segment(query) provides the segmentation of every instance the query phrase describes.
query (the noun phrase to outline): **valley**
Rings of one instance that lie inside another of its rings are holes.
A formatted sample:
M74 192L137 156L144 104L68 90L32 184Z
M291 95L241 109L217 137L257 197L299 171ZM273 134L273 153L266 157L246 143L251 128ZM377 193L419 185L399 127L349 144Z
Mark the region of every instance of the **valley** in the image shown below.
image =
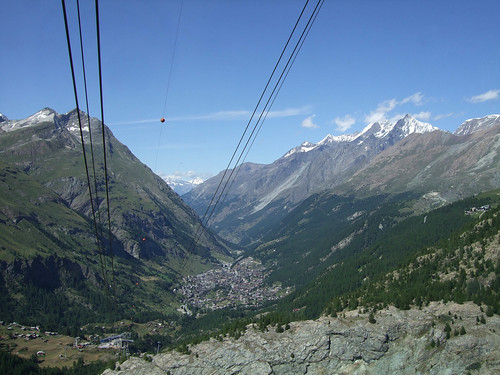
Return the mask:
M220 366L242 373L250 369L286 374L325 368L363 373L394 366L394 359L407 355L395 349L399 342L408 345L418 330L418 353L435 359L436 366L444 368L443 358L456 358L456 345L477 345L479 335L488 339L478 352L489 353L497 339L499 250L498 245L500 199L499 116L468 121L453 135L406 116L393 123L375 123L356 134L298 146L270 165L244 164L237 181L211 228L203 228L196 212L204 211L217 178L203 182L181 199L162 179L154 174L104 127L109 154L110 200L105 202L103 177L96 173L96 184L90 187L94 200L90 199L75 127L75 111L61 115L47 108L25 120L2 120L0 126L0 316L2 321L59 333L55 347L53 337L13 337L5 325L1 346L11 354L30 359L38 350L47 352L41 367L65 367L72 361L97 364L125 373L165 371L181 374L200 366L224 373ZM129 359L98 347L103 336L129 334ZM471 360L483 369L495 368L495 358L475 353ZM322 341L332 342L343 336L349 343L345 349L322 349ZM445 312L448 307L457 325L453 337L447 337ZM250 341L263 342L261 354L248 354L245 349ZM290 348L286 358L271 357L276 345ZM61 352L78 337L90 345ZM231 353L239 367L211 357ZM111 228L94 218L105 213L109 204ZM301 352L297 346L304 340L314 340L310 350ZM90 118L90 128L99 133L102 123ZM467 363L458 361L457 369L467 369ZM235 352L252 359L243 363ZM375 339L363 345L361 336ZM415 362L414 367L427 371L423 364ZM308 337L317 332L320 341ZM322 359L310 359L324 351Z

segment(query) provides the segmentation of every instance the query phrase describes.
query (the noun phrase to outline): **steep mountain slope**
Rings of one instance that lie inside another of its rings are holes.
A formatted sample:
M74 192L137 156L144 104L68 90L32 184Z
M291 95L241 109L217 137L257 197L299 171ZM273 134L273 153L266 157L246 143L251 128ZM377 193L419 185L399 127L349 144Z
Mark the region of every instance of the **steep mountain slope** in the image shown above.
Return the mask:
M335 137L330 135L317 144L306 142L290 151L270 165L261 165L250 163L243 164L239 170L226 199L213 218L214 229L223 237L246 245L258 238L260 232L271 224L279 221L299 203L312 194L329 189L343 182L357 171L367 165L377 154L413 133L424 133L436 130L432 125L419 122L408 115L394 123L385 122L368 125L362 132L346 136ZM208 180L184 196L184 200L200 213L204 213L224 173L222 172L217 176Z
M314 373L363 374L468 373L495 374L499 372L500 314L500 266L498 245L500 230L500 194L498 190L456 204L453 210L441 208L434 218L419 217L420 227L412 232L419 237L427 237L429 226L439 226L438 217L448 221L455 215L467 215L458 207L490 201L488 210L468 215L468 223L457 231L407 257L402 254L399 265L388 272L381 270L376 278L366 273L367 264L350 272L362 274L359 286L348 293L339 293L336 288L343 277L336 275L343 262L327 271L317 283L325 283L327 277L337 283L325 286L326 295L317 297L316 302L323 302L338 293L328 305L327 314L314 320L288 321L284 327L280 323L261 325L262 317L247 324L236 337L223 337L187 346L183 352L169 351L152 357L149 362L132 357L121 365L117 371L107 370L104 374L191 374L203 370L214 374L235 373L293 374ZM369 250L365 255L381 260L386 254L382 248L378 251ZM302 309L293 313L299 317Z
M144 258L159 255L177 258L191 247L198 220L194 212L170 189L166 183L143 164L122 144L114 137L109 129L105 127L106 146L110 192L113 233L123 245L125 251L135 257ZM0 158L4 161L20 167L28 174L60 196L71 208L91 218L91 208L79 134L77 112L73 111L60 116L51 109L45 109L22 121L5 121L0 124ZM92 141L96 159L97 198L99 199L99 209L105 218L105 188L103 168L101 122L91 117L90 124L94 136ZM204 232L196 251L223 255L227 253L221 244L212 236ZM81 115L90 171L92 177L92 170L90 162L90 143L88 127L88 118L82 111Z
M266 233L261 244L252 250L248 250L247 254L263 261L270 271L268 283L279 281L288 286L294 287L297 291L281 303L290 303L289 309L306 307L303 311L307 318L317 316L323 309L326 301L318 296L347 292L360 285L365 277L371 277L378 272L395 267L409 255L424 246L428 246L448 236L473 219L463 212L472 206L488 204L488 200L463 200L440 208L419 216L412 216L412 211L407 207L419 197L410 193L397 195L376 195L362 199L351 196L343 196L325 193L311 196L302 203L277 226ZM323 274L333 277L326 282L317 282Z
M196 215L164 181L143 164L105 128L111 219L112 240L108 239L105 193L104 188L101 123L95 119L90 119L96 163L96 186L92 182L93 197L98 198L97 229L102 241L97 245L83 158L76 110L60 116L50 109L45 109L26 119L18 121L8 120L3 115L0 124L0 287L2 291L2 316L17 319L21 316L27 321L64 326L71 326L108 317L111 300L119 312L114 313L116 318L125 314L130 317L153 311L172 312L177 301L171 289L180 273L196 272L220 265L220 259L231 260L231 255L228 248L209 232L199 232L200 240L196 244L193 239L200 223ZM81 113L91 178L93 174L90 159L88 117Z
M458 136L462 135L466 135L471 134L480 130L483 130L496 125L500 122L500 115L491 115L480 118L475 118L467 120L453 133Z

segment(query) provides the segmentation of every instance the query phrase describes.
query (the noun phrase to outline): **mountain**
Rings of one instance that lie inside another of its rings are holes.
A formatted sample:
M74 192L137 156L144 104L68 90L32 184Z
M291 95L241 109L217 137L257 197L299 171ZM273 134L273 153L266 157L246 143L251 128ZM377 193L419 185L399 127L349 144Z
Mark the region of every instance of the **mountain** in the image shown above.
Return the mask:
M258 258L271 269L268 283L280 281L284 285L300 288L315 281L320 274L340 261L351 259L355 255L369 248L382 239L387 238L378 248L398 252L403 256L409 251L416 251L419 247L428 245L428 241L433 241L456 230L468 220L462 213L468 207L449 205L453 202L500 187L500 123L461 137L441 130L422 134L412 134L375 156L369 164L357 171L342 183L329 190L314 194L302 201L278 223L262 229L260 241L248 249L247 254ZM428 215L426 221L431 221L432 215L430 211L441 207L445 210L456 210L447 220L439 220L440 224L430 227L439 229L433 232L428 232L421 242L415 242L417 234L408 234L399 239L407 230L419 228L423 218L415 219L416 214ZM328 287L339 290L360 281L347 281L361 265L357 264L342 273L342 284ZM377 263L378 255L387 260L387 255L373 251L377 256L372 261ZM476 205L466 201L466 205Z
M467 120L453 133L458 136L462 135L466 135L471 134L477 131L485 129L497 125L500 121L500 115L491 115L480 118L475 118Z
M184 195L197 186L205 182L199 177L194 178L190 180L186 180L182 178L175 176L166 176L162 178L167 182L167 183L176 193L180 195Z
M134 305L137 309L126 314L137 315L140 311L174 309L175 297L171 289L180 274L206 270L232 258L230 249L210 232L202 230L199 218L166 183L138 159L104 127L106 146L111 232L109 239L104 171L102 123L80 111L89 174L94 202L95 216L92 209L82 149L77 110L61 115L48 107L23 120L9 120L3 115L0 124L0 194L2 198L0 210L0 286L5 293L4 308L8 314L24 312L24 318L29 319L44 312L31 311L36 307L29 306L28 296L36 292L48 300L55 298L67 298L55 304L68 307L67 315L76 308L75 304L87 312L87 321L94 312L89 306L105 308L106 303L92 304L91 299L105 299L107 292L128 306L122 313ZM23 296L24 302L12 299L14 295ZM94 152L95 173L91 156ZM96 243L96 232L101 240ZM82 320L83 312L77 314ZM56 320L60 314L53 314Z
M314 320L303 320L304 306L259 315L253 319L231 322L232 327L238 327L237 332L220 330L205 336L203 343L195 339L179 346L177 351L169 350L152 357L147 361L132 356L115 370L106 370L103 374L186 374L197 373L199 369L215 374L233 373L238 374L300 374L307 373L364 374L467 373L496 374L500 369L500 354L497 348L500 341L500 298L500 268L498 243L500 231L500 200L499 189L439 209L430 216L422 216L393 233L407 232L409 241L427 238L430 230L440 231L442 222L452 221L455 216L467 217L467 223L457 226L457 230L414 250L411 254L391 254L383 249L389 242L373 246L357 256L357 268L349 270L351 280L345 279L341 269L351 261L343 260L327 270L302 296L301 302L318 303L325 307ZM400 263L387 269L381 268L374 274L374 263L383 263L386 256ZM482 211L465 213L461 208L473 204L477 205L487 200L490 204ZM393 248L406 248L402 237L391 236ZM351 283L354 276L360 280L356 285L350 284L348 291L339 291L338 287ZM321 284L323 295L317 294Z
M353 174L338 190L348 191L361 195L368 195L384 193L400 193L406 191L414 191L422 194L422 200L426 200L430 203L442 204L483 191L491 190L500 186L500 116L488 116L481 119L474 119L464 122L455 133L439 132L411 135L378 155L367 166Z
M312 194L333 188L350 178L353 174L367 165L377 155L411 134L435 132L437 128L406 115L395 123L385 122L377 122L369 125L361 132L350 135L338 136L329 135L317 144L306 142L286 153L283 157L268 165L245 163L239 169L228 193L213 217L212 226L217 233L225 238L243 245L247 245L258 239L262 230L279 221L299 203ZM184 200L199 213L203 214L218 186L224 172L206 181L183 196Z
M143 164L122 144L114 137L109 128L105 127L106 146L111 204L111 217L114 227L114 234L123 245L126 252L137 258L146 258L156 255L172 255L176 257L190 248L195 229L199 222L194 212L170 189L166 183ZM75 110L61 116L52 110L47 108L23 120L2 122L0 128L2 132L0 140L1 149L0 158L5 162L20 167L29 175L56 193L73 209L88 217L92 214L87 182L83 161L78 116ZM95 153L96 176L98 189L94 194L99 200L99 209L105 208L105 201L102 144L101 122L94 118L90 118L82 112L81 117L90 172L92 176L89 123L93 134L92 142ZM215 238L205 232L200 242L207 250L224 254L225 252ZM149 238L149 246L144 246L143 237Z

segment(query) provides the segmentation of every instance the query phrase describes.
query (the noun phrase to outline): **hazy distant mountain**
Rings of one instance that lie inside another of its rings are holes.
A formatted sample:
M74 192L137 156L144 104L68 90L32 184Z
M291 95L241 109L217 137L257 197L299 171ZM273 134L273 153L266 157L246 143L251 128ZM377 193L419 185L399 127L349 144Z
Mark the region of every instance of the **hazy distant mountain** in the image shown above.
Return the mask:
M175 176L164 176L163 178L167 183L177 194L182 195L187 193L194 188L204 182L200 177L198 177L188 180Z
M240 168L230 191L213 217L213 228L223 237L243 244L248 243L257 238L264 228L284 217L289 212L300 202L312 194L332 188L344 182L356 172L369 164L375 156L411 134L438 131L432 125L421 122L407 115L395 123L386 122L377 122L369 125L363 131L349 135L337 136L328 135L317 144L306 142L294 148L272 164L264 165L245 163ZM182 198L199 213L204 213L218 185L223 172L185 194Z

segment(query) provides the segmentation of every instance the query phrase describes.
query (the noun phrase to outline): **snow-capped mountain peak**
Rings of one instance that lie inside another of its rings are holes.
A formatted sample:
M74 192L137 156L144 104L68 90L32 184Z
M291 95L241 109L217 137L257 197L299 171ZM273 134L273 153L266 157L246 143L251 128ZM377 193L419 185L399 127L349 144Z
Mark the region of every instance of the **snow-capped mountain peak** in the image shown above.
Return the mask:
M362 142L372 136L376 138L381 139L388 137L391 134L397 134L397 138L403 138L413 133L424 133L433 131L438 129L430 124L419 121L408 114L406 116L394 123L386 120L369 124L360 132L356 132L352 134L347 134L336 136L329 134L316 144L305 141L299 146L292 149L284 155L284 159L296 153L303 153L312 151L323 145L331 145L337 143L347 143L355 141L363 143Z
M167 176L162 177L164 180L177 194L182 195L188 192L195 187L203 183L204 181L201 177L196 177L190 180L186 180L182 177L177 175L171 175Z
M500 115L496 114L492 114L494 115L489 115L484 117L478 118L474 118L464 121L454 133L455 135L462 136L470 134L480 130L486 129L490 127L500 123Z
M347 134L336 136L329 134L322 140L316 145L322 145L332 143L346 142L350 142L354 140L357 136L359 133L357 132L353 134Z
M306 141L305 140L302 144L292 149L284 155L285 158L290 156L293 154L297 153L308 152L312 150L318 146L319 145Z
M431 125L432 124L422 122L417 120L408 114L406 116L396 122L395 127L401 130L405 137L411 134L416 133L420 133L420 134L434 131L439 129Z
M8 120L4 115L0 116L5 120L0 122L3 125L0 125L1 129L7 132L13 131L21 128L28 127L36 126L43 122L53 122L55 117L57 114L55 111L49 108L45 108L23 120Z

